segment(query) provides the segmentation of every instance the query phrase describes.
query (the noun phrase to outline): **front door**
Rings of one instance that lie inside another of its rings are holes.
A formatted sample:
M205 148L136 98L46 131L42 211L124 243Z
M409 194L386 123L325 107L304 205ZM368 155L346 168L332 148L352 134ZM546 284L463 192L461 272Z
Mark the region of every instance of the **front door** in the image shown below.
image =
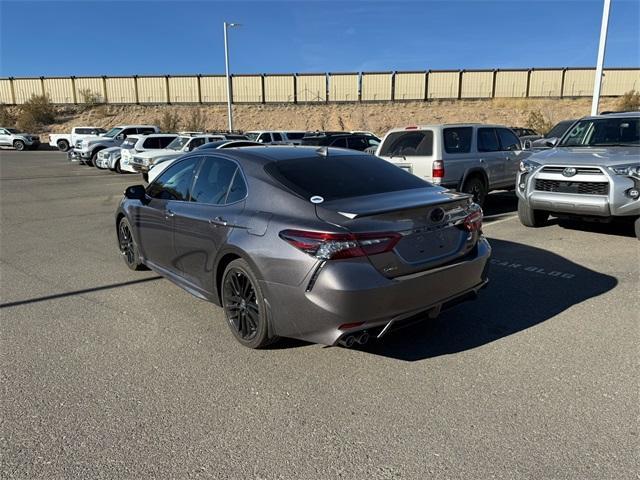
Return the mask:
M179 272L176 262L174 243L175 211L179 209L180 205L188 201L195 173L201 157L190 157L175 163L160 175L147 189L147 199L140 208L136 220L140 249L146 261L153 266L175 273Z
M501 152L504 158L504 166L503 175L501 179L501 185L507 187L513 187L515 183L522 151L520 139L510 130L506 128L498 128L497 130L501 147Z
M175 218L175 245L178 265L182 276L196 287L212 294L215 282L213 270L219 249L225 244L228 236L236 228L244 229L241 214L244 208L247 190L243 175L237 164L230 160L208 155L204 159L196 178L191 194L190 202L177 206Z
M502 180L504 176L504 164L505 162L503 152L500 152L500 146L498 137L495 128L486 127L484 128L479 128L477 134L477 148L479 156L480 166L486 171L489 181L489 189L495 188Z

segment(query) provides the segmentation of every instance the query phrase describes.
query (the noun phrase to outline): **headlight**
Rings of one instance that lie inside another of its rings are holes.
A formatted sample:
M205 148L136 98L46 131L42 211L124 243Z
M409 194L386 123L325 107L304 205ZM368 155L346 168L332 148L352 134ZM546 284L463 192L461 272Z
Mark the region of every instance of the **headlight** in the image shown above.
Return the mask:
M635 163L633 164L629 164L611 167L609 169L618 175L635 176L640 176L640 164Z
M524 160L520 162L519 167L519 171L522 173L530 173L539 167L540 167L540 164L536 162L529 160Z

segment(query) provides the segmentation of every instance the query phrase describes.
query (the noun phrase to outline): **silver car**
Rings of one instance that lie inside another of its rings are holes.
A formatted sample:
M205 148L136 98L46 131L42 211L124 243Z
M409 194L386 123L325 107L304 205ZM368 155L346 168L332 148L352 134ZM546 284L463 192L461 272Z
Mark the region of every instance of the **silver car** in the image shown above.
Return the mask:
M567 131L554 148L536 153L521 163L517 182L518 214L522 224L529 227L539 227L545 225L550 215L559 216L570 216L607 221L619 216L634 221L636 235L640 238L640 113L634 112L587 117L578 121Z
M360 152L328 148L273 146L192 152L180 158L146 187L139 185L128 187L116 213L116 226L120 250L128 267L135 270L147 266L197 296L223 306L229 326L239 343L256 349L280 337L291 337L329 345L365 343L371 335L381 336L395 326L422 314L433 317L443 308L473 297L487 282L487 269L491 248L482 234L482 210L467 196L432 185L379 158Z
M483 205L489 191L514 188L519 162L532 153L522 149L521 141L513 131L502 125L468 124L446 124L444 125L415 125L390 130L385 136L377 151L376 155L432 183L472 195L476 203Z

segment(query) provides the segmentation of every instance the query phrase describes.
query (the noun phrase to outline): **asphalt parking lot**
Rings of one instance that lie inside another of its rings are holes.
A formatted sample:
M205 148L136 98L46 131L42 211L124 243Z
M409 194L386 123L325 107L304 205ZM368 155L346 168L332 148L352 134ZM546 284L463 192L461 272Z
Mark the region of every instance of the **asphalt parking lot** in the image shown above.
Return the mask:
M240 346L227 329L220 308L199 300L151 272L129 272L117 251L113 213L125 186L140 181L136 178L69 163L61 152L0 152L1 242L0 360L1 364L0 478L200 478L303 479L543 478L616 479L639 478L639 326L640 244L626 226L595 226L555 223L544 229L524 229L514 216L515 198L507 192L491 196L485 232L495 248L490 283L478 300L445 312L440 318L397 331L383 343L356 350L285 341L267 350L253 351Z

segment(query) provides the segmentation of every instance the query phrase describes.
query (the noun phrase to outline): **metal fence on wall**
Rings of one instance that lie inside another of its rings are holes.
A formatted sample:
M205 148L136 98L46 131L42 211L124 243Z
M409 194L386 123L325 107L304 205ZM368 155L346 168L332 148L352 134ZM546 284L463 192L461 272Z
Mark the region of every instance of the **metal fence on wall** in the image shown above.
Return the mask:
M550 69L477 70L437 70L402 72L377 72L347 73L232 75L232 95L234 103L300 103L422 101L437 99L474 99L508 97L583 97L592 95L595 68L574 68ZM13 105L22 104L33 95L47 95L54 104L106 103L111 104L213 104L226 102L226 78L221 75L164 76L0 78L0 103ZM640 91L640 68L611 68L604 71L602 96L619 96L631 90Z

